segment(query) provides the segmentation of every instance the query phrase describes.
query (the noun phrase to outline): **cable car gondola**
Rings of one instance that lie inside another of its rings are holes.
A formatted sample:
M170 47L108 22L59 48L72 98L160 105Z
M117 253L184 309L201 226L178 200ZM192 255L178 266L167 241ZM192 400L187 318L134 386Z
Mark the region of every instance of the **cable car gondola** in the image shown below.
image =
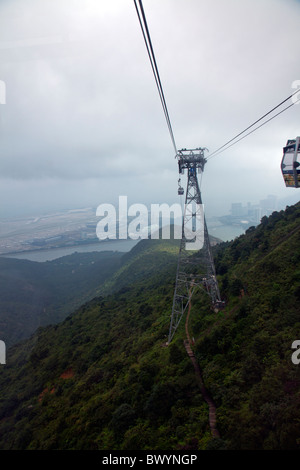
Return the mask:
M300 139L299 135L296 139L288 140L285 147L283 149L283 156L281 164L281 169L285 183L286 187L294 187L296 188L300 187Z
M178 183L178 195L182 195L184 194L184 190L182 186L180 185L180 181L181 181L179 178Z

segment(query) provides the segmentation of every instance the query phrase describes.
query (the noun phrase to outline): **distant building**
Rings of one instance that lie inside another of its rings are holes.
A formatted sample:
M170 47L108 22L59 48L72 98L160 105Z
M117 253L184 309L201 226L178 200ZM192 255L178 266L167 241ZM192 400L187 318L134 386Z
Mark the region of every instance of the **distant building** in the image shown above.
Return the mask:
M236 217L240 217L246 215L245 212L245 208L243 208L242 203L232 203L231 208L231 212L232 216Z
M254 222L258 224L260 222L262 215L262 211L260 206L258 205L251 205L249 202L247 206L248 212L248 217Z
M267 198L260 201L260 206L262 211L262 215L270 215L276 210L277 206L277 197L273 195L268 195Z
M223 224L226 219L228 223L235 223L233 224L249 222L255 225L260 223L261 218L265 215L269 215L276 210L277 206L277 197L273 195L268 195L266 199L260 200L259 204L253 204L249 202L244 206L241 202L233 203L231 205L230 216L223 216Z

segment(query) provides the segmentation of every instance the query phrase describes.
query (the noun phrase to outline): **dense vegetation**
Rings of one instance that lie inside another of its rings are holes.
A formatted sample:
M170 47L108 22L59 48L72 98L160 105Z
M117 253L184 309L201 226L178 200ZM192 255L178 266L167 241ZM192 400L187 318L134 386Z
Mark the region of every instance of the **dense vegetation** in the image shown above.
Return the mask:
M222 294L227 302L226 310L216 313L211 310L208 297L200 291L193 296L189 328L191 336L195 338L194 350L202 371L204 382L217 407L217 423L221 439L212 439L208 423L208 408L198 388L193 367L183 345L185 331L183 321L170 346L166 347L176 268L176 242L145 240L123 259L121 268L114 273L106 285L111 295L102 294L80 307L60 324L40 328L32 338L12 347L7 353L7 366L1 366L0 387L0 449L122 449L126 450L149 449L153 450L198 449L300 449L300 368L291 361L291 343L299 338L300 276L299 223L300 203L262 220L260 225L232 242L219 245L214 250L216 266Z
M168 251L164 251L164 245L162 241L153 240L151 246L147 246L147 253L144 249L144 240L135 246L130 254L125 255L120 252L107 251L105 252L77 253L46 262L38 262L0 257L0 338L9 346L30 336L38 327L58 323L82 304L96 296L110 293L119 290L122 286L139 279L150 276L169 263L173 262L178 252L179 240L168 241ZM160 257L154 259L152 254L154 250L160 251ZM143 262L138 261L141 254L143 258ZM212 237L213 241L218 240Z
M95 296L100 284L119 268L122 253L109 252L78 253L42 263L10 258L0 257L0 337L7 345L11 345L22 339L29 337L38 327L61 321L76 308Z

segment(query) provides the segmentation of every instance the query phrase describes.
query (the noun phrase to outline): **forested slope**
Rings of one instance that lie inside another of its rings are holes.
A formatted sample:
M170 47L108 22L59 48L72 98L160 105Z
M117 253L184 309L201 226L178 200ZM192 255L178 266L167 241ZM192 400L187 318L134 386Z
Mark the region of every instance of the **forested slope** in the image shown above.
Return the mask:
M207 389L215 402L219 439L212 439L208 421L208 407L196 382L194 369L183 345L186 333L183 321L171 344L166 347L172 302L176 264L174 242L146 240L137 245L134 255L129 254L117 276L120 289L107 296L100 295L84 305L58 325L40 328L32 338L7 350L7 366L1 366L0 387L0 449L149 449L153 450L198 449L299 449L300 423L300 367L291 362L292 342L300 337L300 258L299 243L300 203L262 220L261 224L233 242L220 245L213 249L222 296L227 302L226 310L215 313L210 308L208 296L200 291L193 296L189 324L190 337L194 339L193 348Z
M61 321L76 308L86 301L94 297L100 285L119 268L123 253L109 252L76 253L58 259L41 263L32 261L0 257L0 337L7 345L11 345L31 335L38 327Z

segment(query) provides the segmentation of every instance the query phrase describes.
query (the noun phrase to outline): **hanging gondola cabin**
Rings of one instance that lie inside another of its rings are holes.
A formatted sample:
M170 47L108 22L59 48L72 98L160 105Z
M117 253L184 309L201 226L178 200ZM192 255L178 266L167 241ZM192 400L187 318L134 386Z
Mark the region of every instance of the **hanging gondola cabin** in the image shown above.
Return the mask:
M184 190L180 183L181 181L180 177L178 180L178 195L182 195L184 194Z
M281 164L281 168L286 187L293 187L297 188L300 187L300 137L296 137L298 138L292 140L288 140L286 145L283 149L283 156Z

